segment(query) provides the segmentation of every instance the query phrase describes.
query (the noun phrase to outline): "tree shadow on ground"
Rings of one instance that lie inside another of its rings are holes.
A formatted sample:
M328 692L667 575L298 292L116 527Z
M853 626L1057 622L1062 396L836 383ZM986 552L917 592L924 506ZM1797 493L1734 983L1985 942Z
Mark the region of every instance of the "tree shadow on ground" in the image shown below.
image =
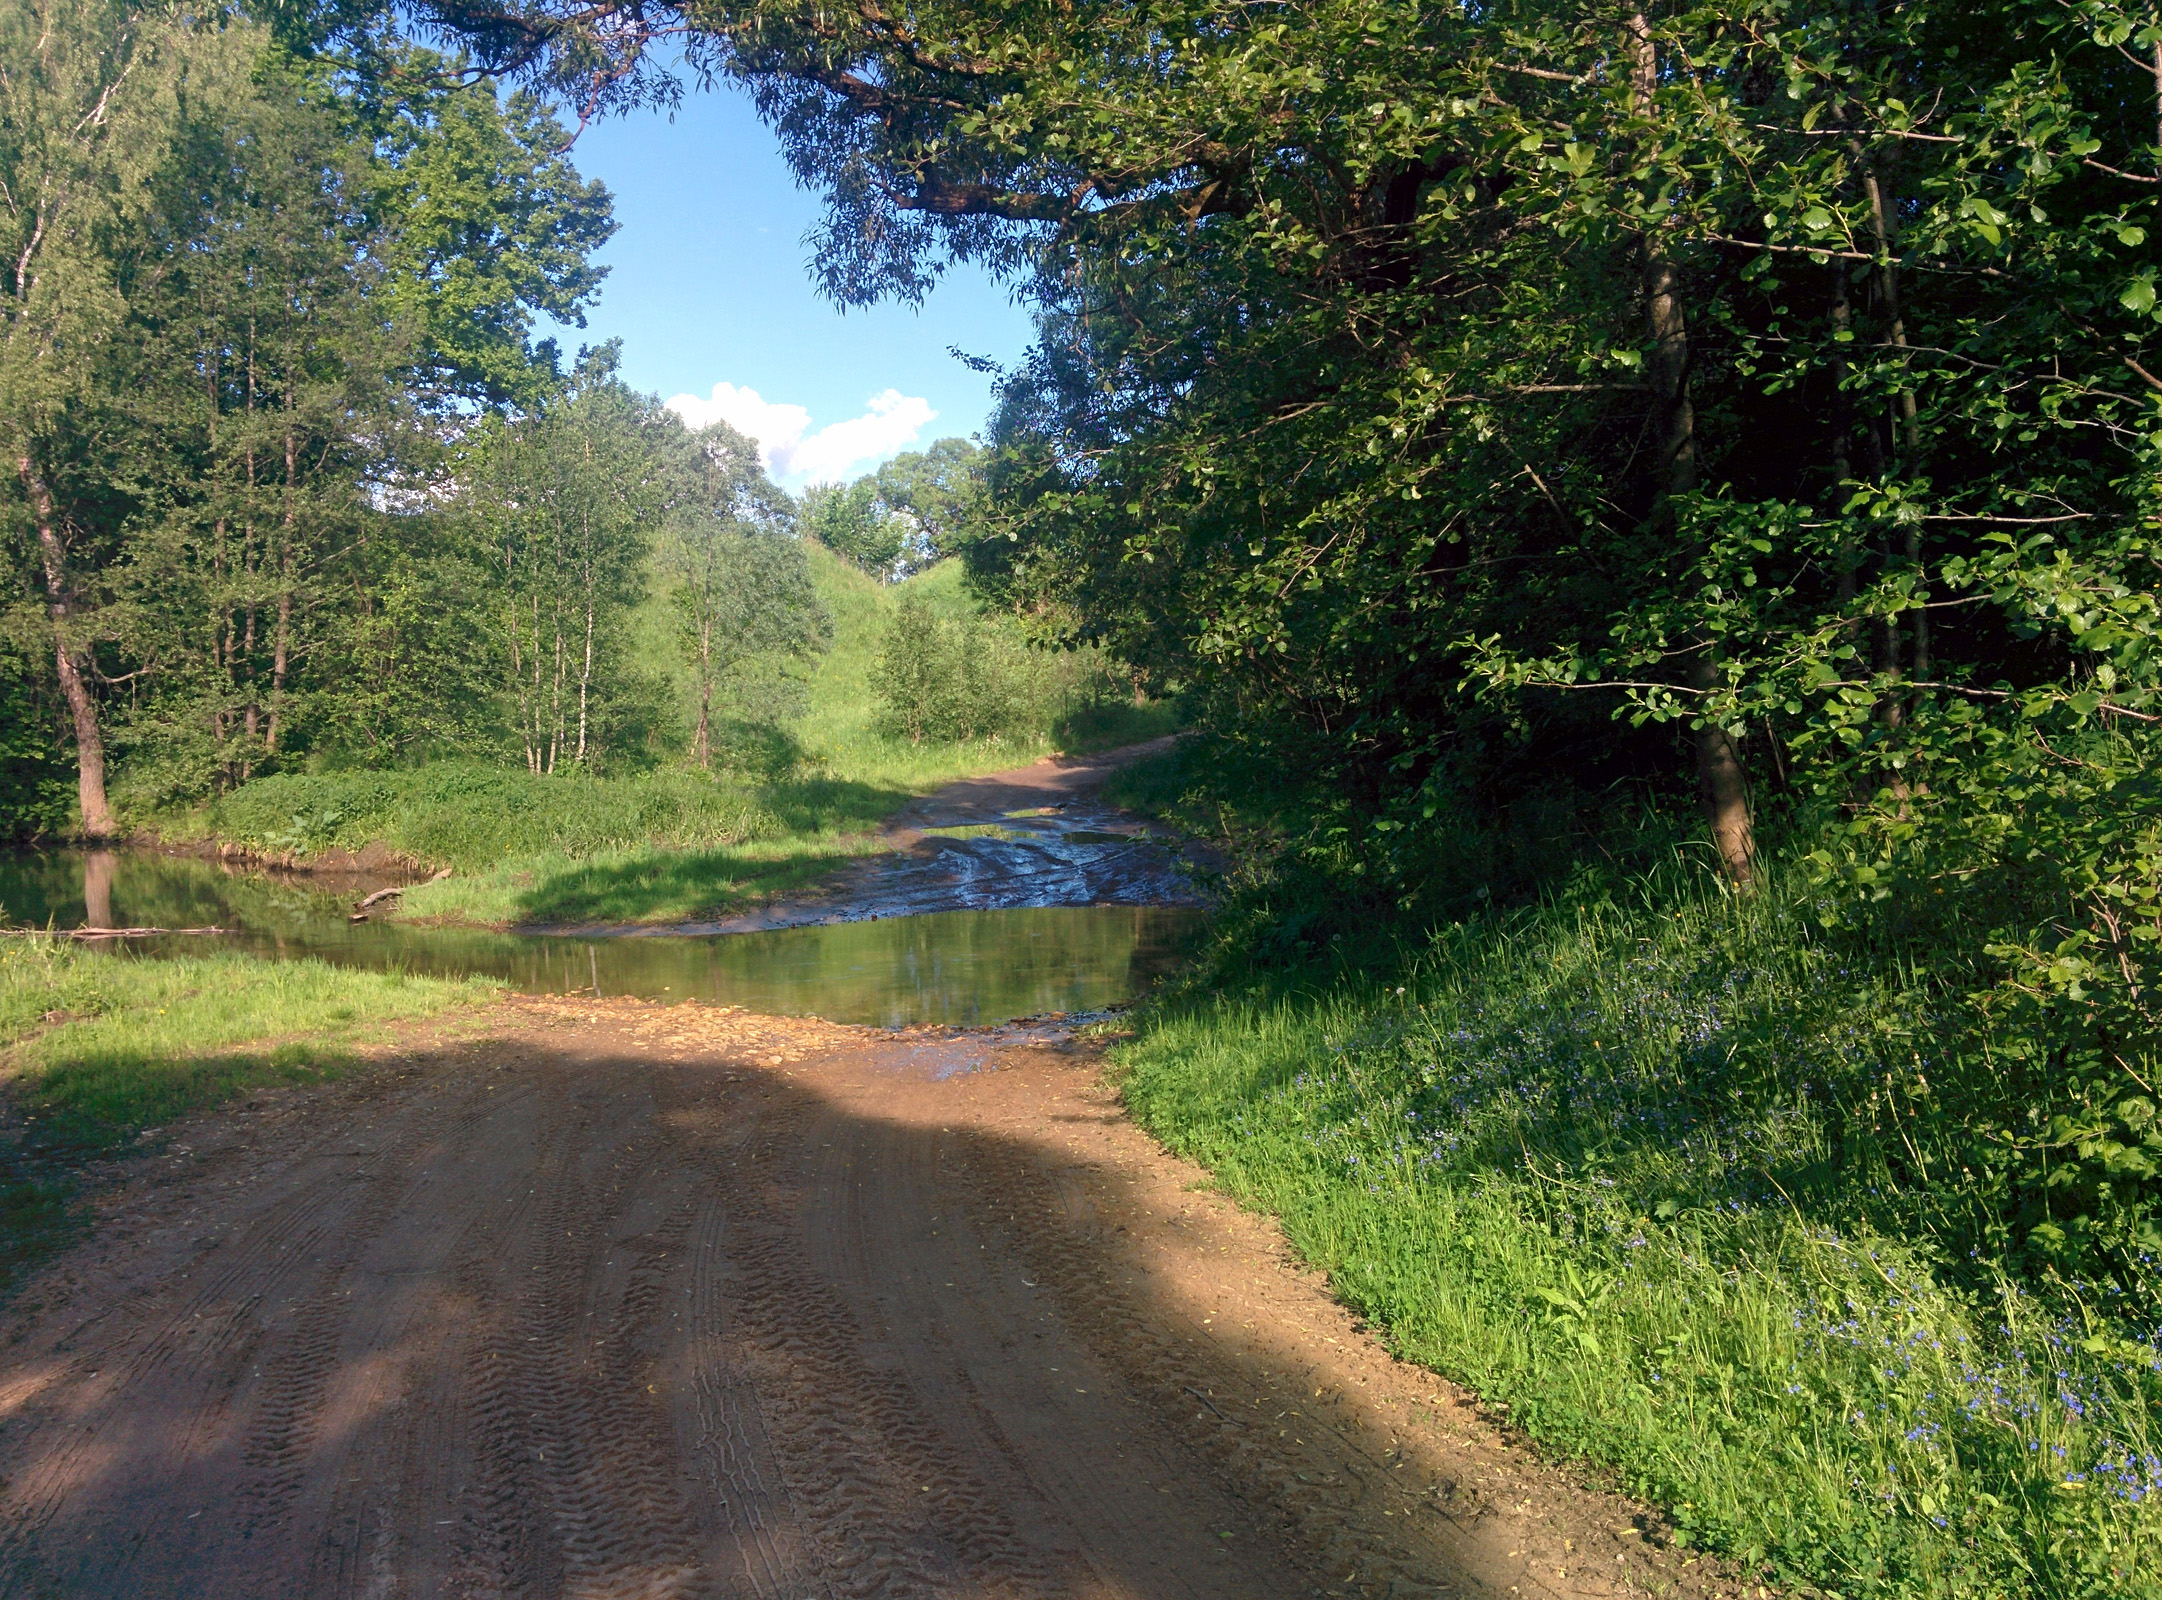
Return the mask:
M187 1128L189 1155L133 1201L130 1230L108 1229L39 1284L51 1305L21 1308L0 1380L34 1381L0 1441L0 1589L155 1596L333 1592L361 1570L417 1590L507 1589L539 1595L758 1582L772 1592L1060 1593L1104 1585L1143 1600L1437 1595L1521 1584L1541 1594L1566 1559L1574 1593L1610 1592L1579 1564L1656 1563L1617 1502L1576 1492L1491 1436L1469 1441L1418 1420L1433 1384L1351 1341L1348 1321L1269 1261L1255 1231L1117 1128L1117 1107L1064 1076L1002 1118L969 1113L983 1079L926 1080L922 1042L844 1043L856 1071L827 1077L802 1068L800 1023L632 1009L580 1037L538 1034L413 1054L324 1090L272 1098ZM656 1058L644 1023L703 1033Z
M518 897L516 923L525 927L691 920L738 911L761 900L801 890L815 884L862 852L832 839L771 846L726 846L707 849L656 850L597 860L579 861L545 874Z

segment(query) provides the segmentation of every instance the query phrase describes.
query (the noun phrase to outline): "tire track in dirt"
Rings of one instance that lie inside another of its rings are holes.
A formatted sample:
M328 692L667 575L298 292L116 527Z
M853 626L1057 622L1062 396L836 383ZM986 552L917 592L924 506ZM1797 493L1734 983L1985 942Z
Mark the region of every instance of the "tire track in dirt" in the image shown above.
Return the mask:
M1160 1421L1146 1400L1132 1396L1070 1321L1048 1313L1050 1304L957 1179L967 1138L946 1127L905 1127L828 1114L816 1135L830 1150L805 1231L807 1247L852 1294L858 1318L907 1374L920 1406L969 1441L971 1456L1016 1516L1028 1513L1032 1540L1102 1592L1139 1594L1132 1551L1177 1594L1296 1594L1308 1585L1264 1544L1224 1539L1238 1509L1183 1458L1166 1458L1153 1440ZM1158 1493L1158 1480L1180 1484L1175 1508Z
M0 1594L350 1600L1291 1600L1312 1595L1618 1595L1682 1575L1598 1524L1639 1520L1626 1503L1576 1490L1467 1415L1449 1438L1411 1417L1438 1385L1379 1356L1309 1279L1287 1269L1266 1225L1186 1192L1192 1176L1123 1121L1084 1061L980 1038L940 1041L690 1007L509 1002L492 1040L423 1050L362 1080L190 1124L191 1158L148 1165L89 1243L47 1267L0 1316ZM1679 1592L1727 1593L1703 1565Z
M201 1504L122 1519L82 1540L47 1541L38 1511L0 1523L0 1595L42 1585L57 1592L126 1593L139 1581L138 1559L228 1569L231 1593L249 1592L232 1560L262 1554L265 1502L283 1496L283 1439L302 1427L318 1391L308 1381L308 1353L335 1339L334 1280L378 1229L405 1180L385 1166L362 1178L342 1161L323 1171L324 1144L352 1143L349 1125L300 1142L297 1154L270 1162L223 1217L209 1246L196 1229L163 1281L142 1286L130 1241L120 1241L112 1278L147 1293L117 1295L118 1312L94 1307L53 1342L69 1361L49 1390L70 1400L11 1418L11 1432L47 1445L28 1474L31 1501L41 1489L60 1500L117 1465L135 1479L188 1478L204 1457L248 1463L226 1492L255 1515L234 1521L200 1522ZM122 1394L134 1402L103 1429L79 1419L97 1408L92 1396ZM279 1324L277 1307L300 1306L299 1326ZM276 1386L281 1367L301 1380L283 1392ZM149 1443L138 1457L124 1450L130 1441Z
M492 1592L459 1574L458 1510L466 1505L477 1386L469 1380L476 1341L500 1341L500 1286L489 1268L503 1266L504 1236L530 1206L526 1183L505 1188L469 1181L531 1156L547 1131L536 1127L537 1096L491 1078L462 1106L469 1125L433 1180L461 1202L431 1227L408 1215L382 1249L385 1261L365 1265L358 1275L392 1309L377 1323L358 1305L345 1341L365 1364L379 1352L395 1352L394 1370L381 1375L380 1408L370 1411L347 1395L344 1410L361 1412L349 1436L325 1454L316 1474L330 1485L317 1517L321 1532L299 1592L348 1600L388 1600L403 1595Z
M804 1538L754 1391L741 1374L743 1356L728 1308L741 1294L726 1254L726 1211L710 1198L699 1206L688 1244L691 1256L684 1298L687 1325L681 1334L682 1379L690 1399L686 1447L700 1480L711 1568L717 1575L740 1576L742 1589L757 1600L830 1600L831 1593Z
M1259 1409L1251 1378L1225 1368L1192 1333L1133 1300L1104 1265L1099 1222L1082 1189L1007 1145L972 1146L961 1158L968 1170L962 1181L992 1225L1003 1210L1007 1245L1019 1255L1081 1341L1132 1388L1141 1404L1175 1434L1177 1448L1156 1457L1167 1473L1202 1465L1254 1525L1285 1541L1303 1566L1342 1582L1350 1576L1393 1597L1446 1592L1425 1579L1440 1564L1365 1525L1368 1477L1387 1474L1391 1464L1371 1456L1362 1442L1327 1426L1332 1471L1303 1475L1294 1461L1254 1445L1247 1414Z
M460 1402L465 1413L465 1469L459 1481L451 1560L452 1594L485 1600L538 1591L549 1569L541 1473L520 1406L525 1345L538 1318L520 1314L544 1225L533 1220L548 1209L537 1195L554 1191L566 1167L565 1142L574 1133L556 1121L562 1098L542 1088L523 1095L535 1114L529 1119L528 1171L511 1183L508 1204L492 1225L483 1222L452 1271L459 1302L469 1310L458 1362Z
M743 1163L715 1171L730 1222L725 1239L743 1369L761 1399L767 1432L810 1537L826 1584L836 1596L926 1596L958 1592L1004 1597L1049 1596L1065 1592L1053 1562L1018 1537L1006 1508L897 1371L866 1361L848 1306L808 1264L797 1220L802 1201L783 1177L790 1146L800 1147L810 1108L800 1102L761 1123L762 1144Z
M651 1181L652 1137L626 1141L613 1110L628 1088L582 1086L562 1095L563 1160L538 1212L539 1259L512 1326L512 1376L517 1409L532 1419L528 1429L541 1498L549 1509L563 1592L600 1600L670 1600L695 1593L703 1563L694 1516L678 1482L665 1405L639 1379L640 1358L608 1355L618 1345L635 1345L666 1299L658 1266L616 1273L612 1309L595 1292L609 1283L595 1255L627 1246L611 1237L624 1212L624 1169ZM679 1196L651 1236L660 1255L677 1254L689 1221L689 1204ZM606 1329L596 1342L591 1327Z

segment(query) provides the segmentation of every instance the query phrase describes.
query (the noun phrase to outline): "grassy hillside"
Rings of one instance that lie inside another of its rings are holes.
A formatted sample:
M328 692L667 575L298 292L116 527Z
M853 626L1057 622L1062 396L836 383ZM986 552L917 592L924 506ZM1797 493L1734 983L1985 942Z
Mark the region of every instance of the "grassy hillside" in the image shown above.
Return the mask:
M285 773L262 778L199 806L149 819L149 829L174 842L217 840L293 862L377 846L417 865L453 867L455 876L408 893L396 915L491 924L668 921L726 911L797 888L872 845L871 830L909 799L962 777L1027 763L1062 747L1093 748L1148 738L1173 726L1172 707L1116 705L1091 718L1064 716L1056 695L1041 693L1040 732L1026 736L919 745L881 732L872 676L887 626L905 594L922 596L937 610L958 616L973 609L957 563L946 563L899 585L882 585L821 546L808 547L817 591L833 616L833 642L809 676L804 714L778 730L755 764L700 773L676 761L650 771L600 777L575 771L540 777L510 765L451 760L408 769ZM657 623L650 631L657 651L667 638Z
M823 546L809 545L816 590L834 619L833 641L810 682L810 709L792 730L807 760L837 778L910 794L924 793L956 779L1034 761L1055 748L1047 729L1044 737L917 745L878 732L879 705L871 683L884 634L904 594L920 595L939 610L956 614L972 609L958 562L945 562L900 584L884 585Z
M1689 1543L1733 1556L1799 1592L1885 1600L2026 1595L2102 1600L2162 1595L2162 1361L2153 1252L2127 1277L2082 1279L2006 1247L2009 1070L1998 1054L1969 1047L1963 983L1893 925L1827 923L1818 886L1791 860L1768 859L1755 893L1733 893L1697 855L1610 833L1611 857L1575 861L1544 835L1546 888L1463 905L1424 924L1393 914L1289 815L1253 806L1249 772L1165 761L1129 768L1115 787L1127 802L1206 818L1218 804L1243 847L1207 966L1145 1010L1115 1059L1128 1106L1168 1144L1210 1167L1229 1194L1282 1217L1288 1236L1398 1353L1460 1381L1545 1444L1614 1469L1633 1492L1669 1510ZM1508 884L1511 840L1463 831L1466 878Z

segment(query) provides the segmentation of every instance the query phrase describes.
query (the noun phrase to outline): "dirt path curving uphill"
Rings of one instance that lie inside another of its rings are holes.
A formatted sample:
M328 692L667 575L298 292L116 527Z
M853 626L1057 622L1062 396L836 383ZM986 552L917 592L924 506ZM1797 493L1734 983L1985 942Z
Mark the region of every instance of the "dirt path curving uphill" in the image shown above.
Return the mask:
M1191 866L1221 866L1205 844L1179 840L1171 830L1102 803L1097 791L1123 764L1172 749L1179 736L1173 735L1088 756L1054 756L1023 767L954 782L889 816L876 835L879 849L839 867L815 888L722 916L667 924L534 925L522 931L601 937L708 936L949 911L1100 905L1171 906L1203 903Z
M1514 1448L1431 1376L1389 1360L1284 1252L1271 1225L1227 1206L1124 1119L1088 1054L1029 1035L911 1036L693 1006L508 1001L487 1037L424 1036L344 1085L275 1097L173 1131L174 1144L104 1202L93 1238L34 1276L8 1310L0 1376L0 1596L401 1597L1045 1597L1538 1596L1729 1592L1707 1566L1650 1545L1637 1511Z

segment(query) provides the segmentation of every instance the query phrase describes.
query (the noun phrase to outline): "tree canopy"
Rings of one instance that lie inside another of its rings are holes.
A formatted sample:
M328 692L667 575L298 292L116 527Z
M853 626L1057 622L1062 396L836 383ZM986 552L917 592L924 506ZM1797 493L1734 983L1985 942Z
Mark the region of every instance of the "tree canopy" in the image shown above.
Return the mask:
M443 749L513 753L540 769L650 759L673 739L700 745L713 710L715 650L814 649L821 633L787 503L740 439L695 441L672 415L617 380L607 347L566 360L536 329L542 317L579 325L604 276L592 255L614 230L609 195L571 165L568 132L539 98L401 38L379 8L250 15L146 0L39 0L0 19L0 435L9 463L0 490L12 591L0 616L0 694L11 728L0 758L0 822L8 833L54 828L53 776L73 750L80 827L95 838L118 827L107 791L108 754L138 801L197 796L296 761L401 761ZM694 583L739 610L700 629L697 708L669 705L666 673L637 660L636 609L673 604Z
M1035 299L1044 336L1005 386L969 560L980 584L1055 639L1101 641L1163 685L1188 686L1213 727L1312 780L1371 884L1416 905L1438 818L1502 812L1528 792L1698 797L1721 870L1745 886L1776 846L1835 888L1824 914L1930 920L1954 889L1991 930L1967 945L1993 1017L2022 1016L2022 1068L2140 1146L2144 1101L2112 1063L2146 1033L2162 960L2162 805L2150 731L2162 713L2153 537L2162 518L2162 359L2153 246L2162 191L2162 16L2110 0L1911 0L1895 7L1758 0L1585 12L1529 2L1469 8L1397 0L917 6L450 0L434 12L488 60L548 81L592 111L674 92L656 42L754 96L799 174L828 196L814 269L838 302L919 298L950 261L983 262ZM2130 1181L2091 1166L2075 1181L2101 1196Z

